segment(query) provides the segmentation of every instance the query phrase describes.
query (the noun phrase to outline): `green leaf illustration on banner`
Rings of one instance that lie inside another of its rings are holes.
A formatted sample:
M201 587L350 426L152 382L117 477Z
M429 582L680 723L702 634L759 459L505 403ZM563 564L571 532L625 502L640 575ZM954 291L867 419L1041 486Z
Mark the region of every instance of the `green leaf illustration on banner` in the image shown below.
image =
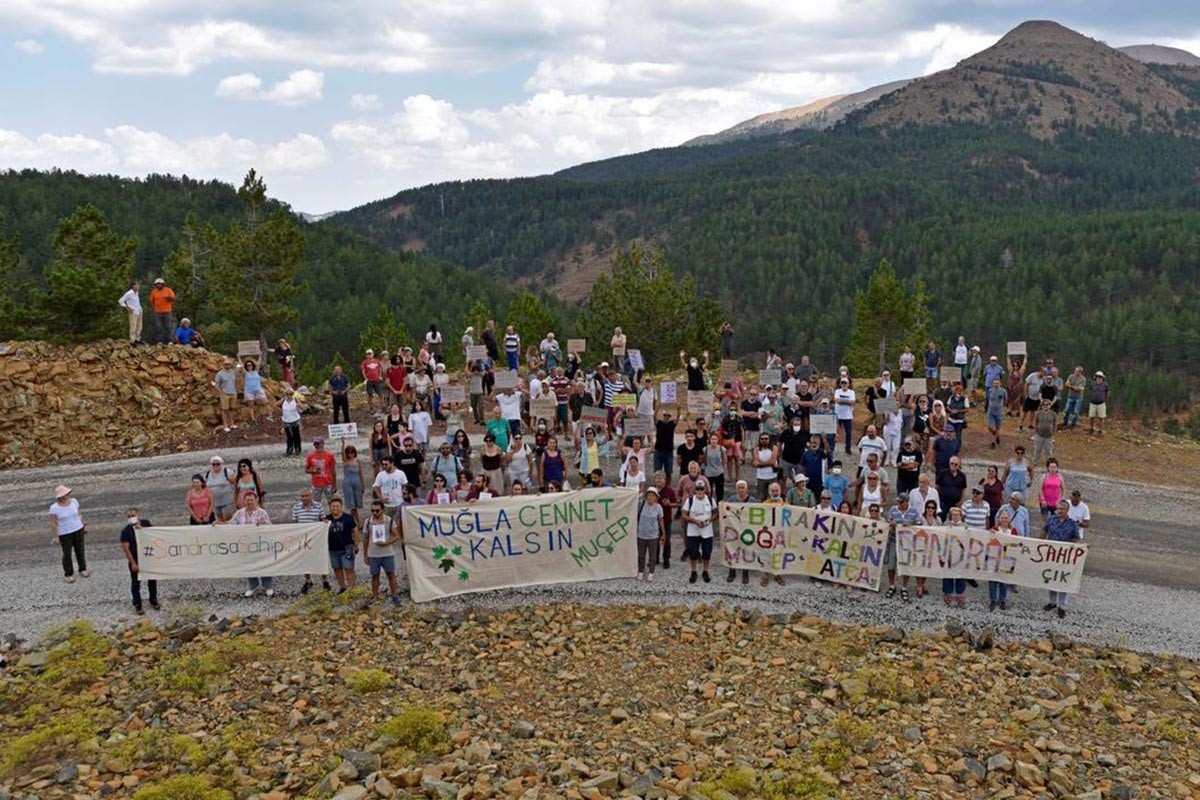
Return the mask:
M469 579L469 574L467 570L464 569L459 571L458 576L458 580L464 582Z
M442 559L440 562L439 567L444 573L448 574L455 566L455 562L451 559Z
M440 560L446 557L448 550L445 546L439 546L432 547L432 554L435 560ZM455 554L459 556L459 553Z
M459 557L463 556L463 550L461 546L455 546L451 551L454 556Z

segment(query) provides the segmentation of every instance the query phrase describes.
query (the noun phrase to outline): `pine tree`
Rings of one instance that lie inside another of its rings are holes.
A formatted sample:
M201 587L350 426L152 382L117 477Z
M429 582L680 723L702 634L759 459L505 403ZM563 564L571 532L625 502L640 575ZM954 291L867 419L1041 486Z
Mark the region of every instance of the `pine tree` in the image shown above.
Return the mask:
M899 354L902 338L913 322L913 309L904 287L890 263L885 259L880 261L870 278L866 288L857 294L855 304L855 322L844 360L852 375L861 376L876 375Z
M253 337L266 344L269 331L278 330L298 320L295 302L308 288L296 281L296 274L304 253L304 234L294 217L282 208L267 210L265 184L252 168L237 193L244 209L241 220L232 222L227 231L214 239L211 296L213 311L228 323L226 335L232 338Z
M182 231L183 239L177 248L167 256L163 269L163 278L176 294L176 317L191 317L193 324L199 324L201 315L208 310L212 301L213 286L212 263L218 235L212 225L200 226L194 212L188 211Z
M558 320L546 307L540 298L526 290L516 297L509 305L505 315L505 325L512 325L527 345L537 343L549 332L553 332L558 325Z
M359 360L365 357L365 350L372 349L378 355L387 350L392 353L397 353L402 346L412 346L412 338L406 326L401 322L397 321L388 307L384 304L380 304L376 316L360 333L357 355Z
M20 260L19 239L7 239L0 235L0 339L15 337L24 324L22 310L24 306L20 298L25 292L18 291L20 282L17 275ZM4 215L0 212L0 232L4 227Z
M123 237L111 229L103 213L94 205L87 203L78 208L71 216L60 221L54 241L52 261L45 274L49 290L41 299L42 316L49 332L74 338L89 339L121 335L121 315L117 300L129 288L139 241L136 237Z

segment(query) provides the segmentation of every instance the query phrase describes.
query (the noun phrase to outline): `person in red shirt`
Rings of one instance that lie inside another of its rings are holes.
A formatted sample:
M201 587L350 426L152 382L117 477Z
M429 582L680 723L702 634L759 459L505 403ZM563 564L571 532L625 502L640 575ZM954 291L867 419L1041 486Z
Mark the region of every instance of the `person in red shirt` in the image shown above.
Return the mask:
M382 412L384 404L384 395L383 364L375 357L373 349L368 349L360 366L361 373L365 382L369 409L374 411L378 406L378 411Z
M659 471L654 474L654 485L659 493L660 504L663 508L663 514L664 532L660 542L660 556L663 570L669 569L671 550L671 525L674 513L679 504L678 494L668 485L665 473Z
M171 288L166 286L163 278L156 278L150 294L150 301L155 320L157 341L161 344L171 344L175 326L173 316L173 307L176 300L175 294Z
M391 358L391 364L387 367L385 376L388 389L390 393L390 403L404 405L406 399L405 394L408 371L398 354Z
M310 475L314 499L319 503L324 503L327 507L328 503L337 492L337 480L336 459L334 455L324 449L324 440L321 436L313 439L313 451L306 456L305 463L305 472Z

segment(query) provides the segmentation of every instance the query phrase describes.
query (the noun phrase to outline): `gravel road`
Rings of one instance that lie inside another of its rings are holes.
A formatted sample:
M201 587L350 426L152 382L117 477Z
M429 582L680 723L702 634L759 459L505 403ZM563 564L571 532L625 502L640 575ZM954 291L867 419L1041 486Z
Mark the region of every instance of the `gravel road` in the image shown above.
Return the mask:
M1013 598L1008 612L987 612L985 588L968 589L968 608L950 610L935 595L906 604L874 594L854 593L794 579L787 586L726 583L724 568L714 568L712 584L687 584L687 569L678 563L651 584L628 579L500 591L439 602L448 609L477 603L498 606L566 601L594 604L715 604L771 611L799 611L846 622L937 629L952 619L974 628L991 623L1001 638L1032 638L1057 630L1078 639L1200 658L1200 541L1193 518L1200 492L1150 487L1066 471L1067 486L1081 488L1095 515L1087 540L1091 547L1083 590L1064 621L1042 611L1043 594L1026 588ZM136 504L145 516L162 525L184 522L183 495L190 475L206 466L209 452L100 463L0 472L0 631L33 640L53 624L83 617L105 628L136 620L130 607L127 572L116 541L126 507ZM162 582L162 611L148 611L149 619L167 619L198 606L217 616L278 613L286 609L299 589L299 577L277 581L280 597L243 600L237 580ZM58 482L73 486L92 530L87 548L93 576L70 586L62 581L58 546L50 542L46 513ZM264 477L271 511L283 515L305 480L296 459L283 457L278 444L221 452L227 462L249 455ZM982 464L967 463L968 476L983 475Z

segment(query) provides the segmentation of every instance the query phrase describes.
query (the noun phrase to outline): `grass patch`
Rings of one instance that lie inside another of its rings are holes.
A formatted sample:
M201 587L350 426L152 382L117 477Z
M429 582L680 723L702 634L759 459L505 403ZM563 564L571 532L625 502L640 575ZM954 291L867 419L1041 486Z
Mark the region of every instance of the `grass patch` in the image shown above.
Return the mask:
M190 775L179 775L143 787L134 794L133 800L234 800L234 795L226 790L214 787L205 779Z
M235 666L246 663L262 656L263 648L258 644L241 639L229 639L210 646L204 652L173 657L162 663L154 670L153 680L162 689L169 691L203 695L209 691L214 678L224 675Z
M405 709L395 716L390 718L379 725L378 734L392 746L406 752L412 758L443 752L448 749L450 742L446 721L441 713L431 708L423 706L414 706Z
M759 781L754 770L747 766L728 770L715 780L703 782L696 786L696 792L703 797L716 799L730 797L760 800L820 800L833 797L833 786L811 770L807 769L796 772L781 780L775 781L765 778Z
M0 756L0 776L10 777L25 768L39 764L57 761L68 755L77 755L82 749L93 749L99 745L95 742L101 729L111 723L112 715L101 712L91 714L76 712L52 720L35 728L31 731L6 743ZM91 747L85 748L85 743L91 743Z
M827 770L834 773L839 772L848 766L853 753L848 745L839 738L819 738L810 745L810 751L814 758Z
M172 733L159 729L144 729L134 733L108 750L118 759L135 766L141 765L174 766L185 764L193 769L200 769L211 761L208 751L191 737L183 734Z
M356 584L355 588L347 590L344 594L323 591L310 593L303 596L288 608L288 613L296 615L320 615L332 613L336 608L356 605L370 599L371 593L368 585L362 584Z
M393 679L390 673L380 669L371 668L358 671L346 677L346 684L355 692L359 694L366 694L382 690L392 685Z
M86 688L105 675L108 670L108 655L113 647L109 639L97 633L90 622L81 620L54 629L45 636L42 643L55 642L49 651L47 664L40 677L42 681L60 692L71 692Z
M239 761L245 761L262 746L263 740L260 734L260 726L255 720L237 720L224 728L220 738L222 747L228 752L232 752Z
M1189 741L1192 737L1192 732L1187 728L1165 719L1159 718L1153 725L1154 734L1160 738L1175 743L1183 743Z

